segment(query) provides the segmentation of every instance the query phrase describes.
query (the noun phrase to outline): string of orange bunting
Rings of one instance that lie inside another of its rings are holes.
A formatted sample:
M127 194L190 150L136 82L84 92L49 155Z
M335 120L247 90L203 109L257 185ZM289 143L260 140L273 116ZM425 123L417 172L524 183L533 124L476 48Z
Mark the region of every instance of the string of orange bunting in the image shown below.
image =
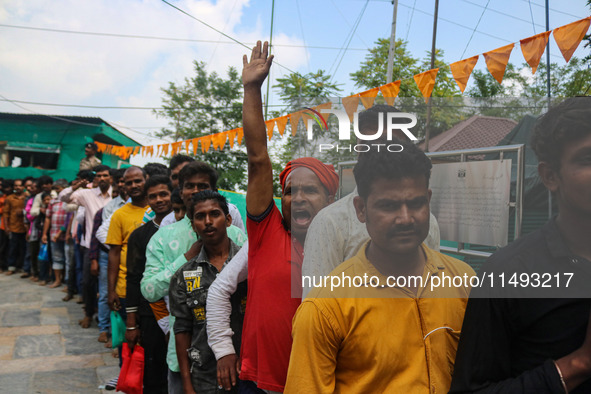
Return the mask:
M186 140L150 146L117 146L96 142L98 151L114 155L126 160L131 156L140 154L144 156L165 156L169 154L173 155L183 152L197 154L200 148L202 153L207 153L210 149L223 150L227 142L232 150L235 144L241 145L243 138L243 128L237 128L231 130ZM534 75L544 52L551 33L567 64L588 30L591 23L591 16L575 22L520 40L519 43L524 57ZM360 101L365 108L370 108L380 91L387 104L392 105L400 90L401 79L388 84L346 97L342 98L342 105L351 119L358 106ZM487 68L498 83L502 83L506 67L515 43L507 45L482 54L485 60ZM270 141L276 128L282 137L289 121L293 136L296 132L298 124L301 118L305 122L313 116L306 110L296 112L266 121L267 134ZM462 93L463 93L474 68L478 61L480 54L449 64L452 74ZM415 81L426 102L430 96L435 85L438 68L414 75ZM328 102L312 108L318 114L326 121L329 115L321 113L320 109L328 109L332 108L332 103Z

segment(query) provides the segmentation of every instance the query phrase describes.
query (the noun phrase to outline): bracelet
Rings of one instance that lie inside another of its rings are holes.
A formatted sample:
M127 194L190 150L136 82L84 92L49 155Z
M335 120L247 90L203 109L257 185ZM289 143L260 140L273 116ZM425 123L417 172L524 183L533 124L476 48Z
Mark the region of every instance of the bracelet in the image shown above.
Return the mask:
M561 383L565 393L568 394L568 390L564 379L561 371L556 361L553 361L557 371L560 378Z
M136 327L126 327L126 330L130 331L135 330L139 328L139 326L134 326Z

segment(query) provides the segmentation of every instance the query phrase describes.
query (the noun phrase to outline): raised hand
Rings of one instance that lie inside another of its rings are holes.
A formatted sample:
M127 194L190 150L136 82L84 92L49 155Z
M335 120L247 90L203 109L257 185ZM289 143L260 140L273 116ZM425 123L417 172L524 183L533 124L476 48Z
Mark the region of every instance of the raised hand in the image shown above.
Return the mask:
M260 87L267 76L274 57L273 55L269 56L268 53L268 42L265 41L262 45L260 40L253 48L249 62L247 55L243 55L243 66L242 79L244 87L249 86L260 88Z

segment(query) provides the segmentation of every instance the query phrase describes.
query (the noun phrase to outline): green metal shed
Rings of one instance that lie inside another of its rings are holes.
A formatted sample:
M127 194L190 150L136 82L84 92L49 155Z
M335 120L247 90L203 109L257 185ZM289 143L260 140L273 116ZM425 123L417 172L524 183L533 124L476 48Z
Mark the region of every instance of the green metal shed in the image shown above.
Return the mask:
M108 144L129 146L142 145L128 137L99 117L69 116L58 116L6 113L0 113L0 177L7 178L21 178L29 175L35 177L46 174L56 179L60 178L73 179L78 171L80 161L84 156L84 145L89 142L97 141ZM104 164L116 169L126 162L115 156L106 154L97 154Z

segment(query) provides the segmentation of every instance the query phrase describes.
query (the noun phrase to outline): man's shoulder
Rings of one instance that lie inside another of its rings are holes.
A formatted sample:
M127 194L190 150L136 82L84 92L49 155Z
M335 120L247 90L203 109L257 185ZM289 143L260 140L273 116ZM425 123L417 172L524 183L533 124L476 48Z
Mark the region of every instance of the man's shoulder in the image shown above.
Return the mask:
M150 235L150 233L155 233L158 229L159 228L155 226L152 221L150 221L135 229L131 232L129 238L129 242L136 238L140 239L144 237L145 236Z
M182 280L188 276L196 276L192 274L198 269L198 267L202 264L199 262L198 255L184 264L172 275L171 279Z
M176 245L178 250L178 246L186 234L190 233L194 234L193 230L188 227L187 223L185 223L185 219L171 224L164 227L160 227L153 235L149 242L149 248L150 248L157 244L163 246L167 243L171 248Z
M363 277L364 271L362 267L363 263L359 256L355 255L340 264L327 275L323 275L312 279L313 284L316 286L307 295L306 300L311 299L333 299L340 298L340 292L345 292L351 290L340 285L340 280L338 286L331 287L334 283L332 278L354 277L356 276ZM350 296L350 294L342 293L345 295Z
M327 206L318 212L317 217L326 218L333 218L337 215L342 215L347 214L354 209L353 200L355 196L352 192L342 198Z
M423 244L423 246L428 255L429 258L432 259L433 263L437 265L442 266L448 271L456 275L462 275L465 273L469 275L475 275L475 271L471 266L464 262L460 260L437 251L430 248Z
M513 267L516 268L514 263L534 254L544 254L546 249L542 247L546 243L544 238L544 227L528 234L500 249L491 255L487 260L486 265L493 264L495 268L502 269Z

